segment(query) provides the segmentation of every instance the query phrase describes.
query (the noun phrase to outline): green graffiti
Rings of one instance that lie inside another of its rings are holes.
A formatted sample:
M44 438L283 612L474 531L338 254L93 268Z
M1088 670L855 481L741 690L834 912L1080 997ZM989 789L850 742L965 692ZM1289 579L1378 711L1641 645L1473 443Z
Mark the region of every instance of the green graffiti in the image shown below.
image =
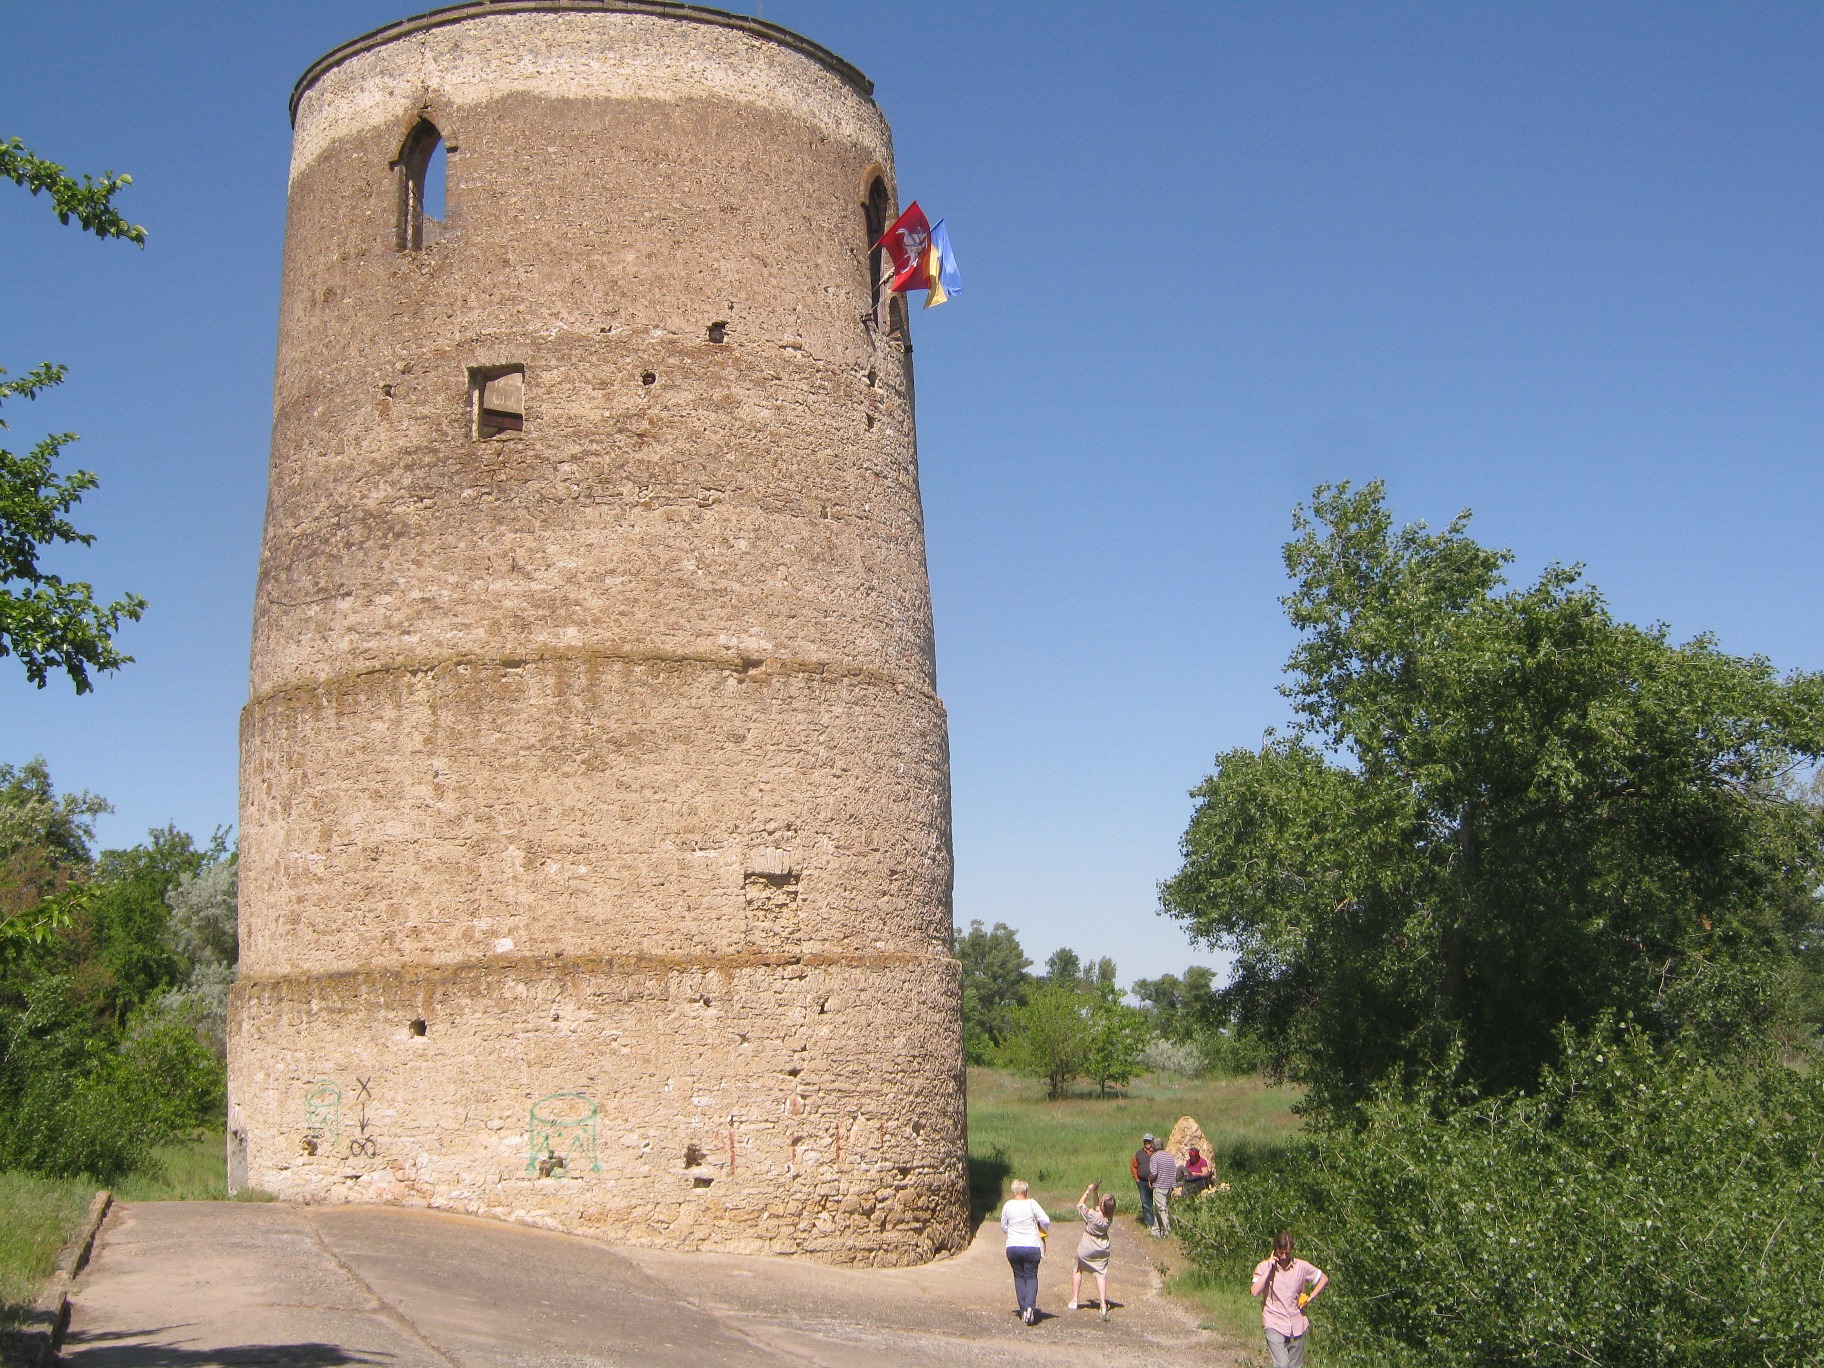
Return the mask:
M303 1148L306 1155L328 1154L335 1146L340 1136L340 1111L342 1092L340 1085L332 1080L322 1079L307 1085L304 1096L305 1114Z
M529 1155L526 1171L542 1177L579 1178L585 1165L590 1172L601 1172L597 1156L597 1129L598 1107L583 1093L565 1092L548 1095L536 1101L529 1110Z

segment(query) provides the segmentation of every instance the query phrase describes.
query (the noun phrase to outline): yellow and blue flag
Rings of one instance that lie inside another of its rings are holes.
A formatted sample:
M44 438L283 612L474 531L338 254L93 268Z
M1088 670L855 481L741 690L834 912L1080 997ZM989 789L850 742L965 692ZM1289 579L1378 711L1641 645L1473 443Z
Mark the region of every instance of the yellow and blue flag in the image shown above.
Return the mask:
M944 220L940 221L930 229L930 237L926 249L923 275L927 282L927 296L924 307L928 308L945 302L962 291L960 272Z

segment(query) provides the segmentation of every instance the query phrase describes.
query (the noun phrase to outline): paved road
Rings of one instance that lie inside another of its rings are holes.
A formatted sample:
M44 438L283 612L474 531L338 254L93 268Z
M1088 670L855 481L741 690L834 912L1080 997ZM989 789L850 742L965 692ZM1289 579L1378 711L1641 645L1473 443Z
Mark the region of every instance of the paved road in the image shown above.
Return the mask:
M600 1368L607 1365L813 1365L817 1368L947 1368L951 1365L1231 1365L1237 1357L1156 1292L1146 1240L1118 1226L1112 1287L1114 1319L1064 1310L1075 1227L1059 1227L1063 1256L1046 1260L1040 1304L1055 1314L1034 1328L1019 1324L997 1230L987 1226L965 1255L919 1269L850 1271L802 1261L625 1249L485 1220L414 1210L242 1203L147 1203L115 1206L75 1294L63 1355L70 1368L211 1368L215 1365L379 1365L383 1368Z

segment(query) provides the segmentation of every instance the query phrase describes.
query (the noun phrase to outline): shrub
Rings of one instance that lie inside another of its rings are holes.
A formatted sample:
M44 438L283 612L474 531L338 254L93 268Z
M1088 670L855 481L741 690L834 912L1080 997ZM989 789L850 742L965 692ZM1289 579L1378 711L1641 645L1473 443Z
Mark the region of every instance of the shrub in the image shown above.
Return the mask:
M1655 1049L1637 1033L1605 1030L1565 1043L1564 1061L1533 1094L1461 1101L1435 1084L1411 1098L1376 1097L1358 1126L1317 1132L1221 1192L1186 1206L1175 1224L1208 1275L1244 1281L1277 1229L1287 1227L1334 1282L1315 1315L1327 1363L1367 1366L1431 1362L1467 1365L1752 1366L1824 1363L1824 1081L1764 1059L1727 1068Z
M1141 1057L1142 1064L1147 1072L1193 1078L1203 1077L1207 1067L1203 1052L1197 1044L1156 1038L1148 1044Z
M64 981L49 977L34 984L23 1006L0 1011L0 1167L59 1177L86 1175L108 1182L148 1163L153 1148L220 1114L223 1086L222 1066L191 1029L173 1024L156 1026L122 1040L95 1029Z

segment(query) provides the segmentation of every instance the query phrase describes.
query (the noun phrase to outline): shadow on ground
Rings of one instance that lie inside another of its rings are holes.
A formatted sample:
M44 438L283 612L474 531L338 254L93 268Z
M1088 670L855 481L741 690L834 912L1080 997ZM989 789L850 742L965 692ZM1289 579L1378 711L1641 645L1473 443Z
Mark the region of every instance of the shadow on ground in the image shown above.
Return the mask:
M1011 1163L1002 1149L997 1146L985 1155L969 1155L968 1166L971 1229L978 1226L992 1214L999 1205L1001 1192L1011 1171Z
M131 1335L102 1333L72 1334L65 1338L59 1362L71 1368L236 1368L241 1365L273 1365L279 1368L336 1368L340 1365L376 1365L389 1363L393 1356L385 1353L361 1354L335 1344L320 1342L262 1343L194 1349L139 1337L148 1332L135 1332ZM156 1334L185 1327L173 1326L149 1333ZM135 1342L119 1343L130 1337Z

